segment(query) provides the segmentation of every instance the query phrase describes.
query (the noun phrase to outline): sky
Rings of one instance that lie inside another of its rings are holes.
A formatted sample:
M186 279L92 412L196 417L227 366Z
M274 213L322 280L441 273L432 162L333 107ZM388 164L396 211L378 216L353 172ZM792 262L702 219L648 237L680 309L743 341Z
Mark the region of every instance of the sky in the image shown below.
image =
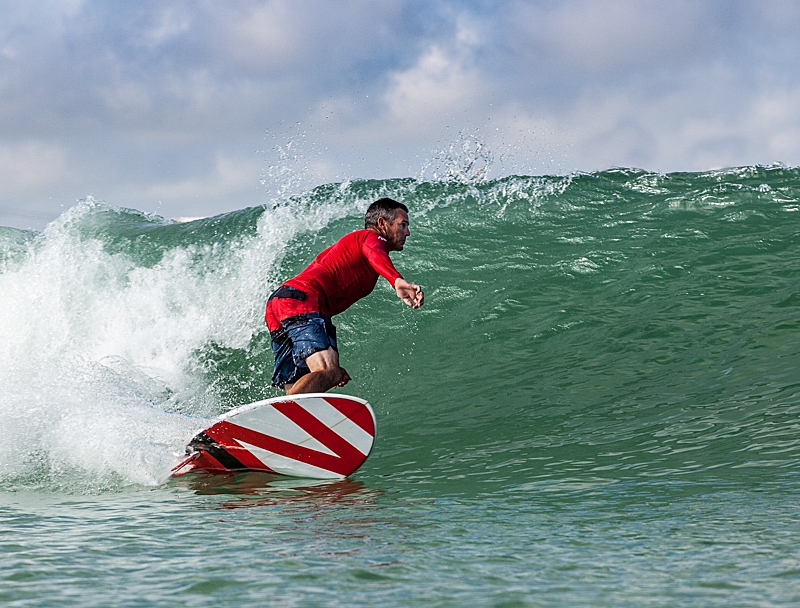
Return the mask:
M800 3L793 0L233 0L0 0L0 226L40 229L85 197L168 217L199 217L267 203L318 185L348 180L402 177L435 178L445 165L476 163L490 179L512 174L541 175L631 167L664 173L751 165L800 164Z

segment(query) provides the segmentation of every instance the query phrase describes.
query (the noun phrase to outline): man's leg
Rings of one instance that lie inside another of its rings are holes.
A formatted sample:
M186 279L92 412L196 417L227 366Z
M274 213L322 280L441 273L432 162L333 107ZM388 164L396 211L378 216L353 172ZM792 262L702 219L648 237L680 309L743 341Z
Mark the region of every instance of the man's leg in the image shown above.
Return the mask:
M336 386L344 386L351 379L346 371L339 366L339 354L333 347L329 347L325 350L316 352L305 359L306 364L312 372L303 376L294 383L285 385L286 394L315 393L324 392Z

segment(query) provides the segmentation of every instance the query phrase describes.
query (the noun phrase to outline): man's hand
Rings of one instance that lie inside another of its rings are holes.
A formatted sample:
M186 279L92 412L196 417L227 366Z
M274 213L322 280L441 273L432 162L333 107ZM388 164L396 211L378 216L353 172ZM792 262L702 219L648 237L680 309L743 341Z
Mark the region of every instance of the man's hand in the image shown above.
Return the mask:
M339 387L342 387L346 385L351 379L351 378L347 372L344 368L340 367L339 369L342 374L342 378L340 382L335 386Z
M424 304L424 295L419 285L409 283L409 282L404 279L398 277L395 281L394 286L398 297L407 305L414 309L418 308Z

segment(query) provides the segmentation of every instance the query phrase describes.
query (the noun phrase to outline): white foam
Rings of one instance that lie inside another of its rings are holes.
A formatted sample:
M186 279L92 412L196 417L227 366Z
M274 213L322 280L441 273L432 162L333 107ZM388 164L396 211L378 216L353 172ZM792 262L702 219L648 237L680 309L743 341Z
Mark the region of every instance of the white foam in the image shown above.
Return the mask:
M255 234L234 236L226 244L208 243L173 247L155 265L144 265L129 254L111 252L98 240L85 236L87 222L109 222L117 211L89 199L68 211L31 244L27 253L0 269L0 411L4 440L0 445L0 488L14 480L43 476L52 479L78 470L93 480L118 479L120 483L152 484L161 482L194 430L203 425L194 419L167 413L167 409L208 418L222 412L207 371L199 368L192 355L212 343L225 348L245 348L254 334L263 330L263 307L267 295L283 277L276 274L287 243L301 232L320 230L334 220L359 210L360 201L333 200L324 204L309 204L310 197L296 202L276 204L262 214Z

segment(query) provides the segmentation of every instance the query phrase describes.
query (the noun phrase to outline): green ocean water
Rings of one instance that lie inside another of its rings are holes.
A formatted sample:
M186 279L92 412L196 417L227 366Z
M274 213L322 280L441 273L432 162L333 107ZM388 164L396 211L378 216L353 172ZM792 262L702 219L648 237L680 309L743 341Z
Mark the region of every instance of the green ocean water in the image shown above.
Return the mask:
M4 440L0 445L0 603L11 606L275 605L286 606L788 606L800 604L800 483L800 170L776 166L664 175L625 169L563 176L516 176L493 181L364 181L322 186L301 196L185 224L87 199L38 234L0 227L0 416ZM403 252L392 254L399 271L425 288L426 306L414 312L401 304L386 283L336 319L342 363L355 380L341 391L369 399L380 425L375 450L363 468L345 482L318 482L257 475L166 477L186 441L209 418L247 402L279 394L268 385L273 361L262 316L266 295L344 233L361 227L364 209L381 195L398 198L411 208L411 235Z

